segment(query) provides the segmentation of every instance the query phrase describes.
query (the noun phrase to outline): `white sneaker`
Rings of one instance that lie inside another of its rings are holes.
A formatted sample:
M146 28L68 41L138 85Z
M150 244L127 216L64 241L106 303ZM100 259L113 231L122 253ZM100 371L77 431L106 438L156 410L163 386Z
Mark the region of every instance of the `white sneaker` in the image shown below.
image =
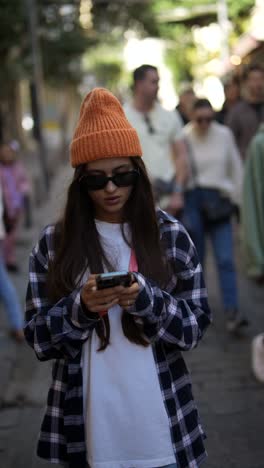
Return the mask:
M264 383L264 333L260 333L262 334L256 335L252 341L252 369L255 376L257 380L263 383Z

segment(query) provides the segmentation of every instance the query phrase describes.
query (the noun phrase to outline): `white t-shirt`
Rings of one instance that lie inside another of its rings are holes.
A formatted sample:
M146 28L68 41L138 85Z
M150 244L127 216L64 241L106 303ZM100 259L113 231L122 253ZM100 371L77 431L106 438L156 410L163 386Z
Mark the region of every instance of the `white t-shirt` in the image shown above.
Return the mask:
M130 342L123 334L121 323L122 310L118 305L108 310L111 330L110 343L104 351L98 352L99 340L95 331L83 347L82 363L83 371L84 413L86 417L86 440L89 465L93 468L151 468L176 463L171 440L169 421L163 401L153 354L151 346L145 348ZM125 242L122 236L119 224L112 224L96 221L102 243L113 264L120 270L128 270L131 250Z
M187 140L189 144L189 151L191 151L191 157L195 162L195 184L204 188L215 188L220 190L227 194L233 201L239 204L241 200L241 192L243 177L243 169L240 156L233 135L229 128L216 122L212 123L207 134L201 137L196 132L191 122L183 128L183 135ZM190 181L190 186L193 186L193 181Z
M177 111L167 111L157 102L151 111L147 113L148 118L154 133L149 133L149 128L145 119L145 114L136 110L131 102L124 105L124 110L127 118L131 124L136 130L138 134L142 148L143 154L143 160L146 166L151 179L160 178L167 181L171 180L176 172L173 157L171 145L180 138L180 134L182 129L182 121Z

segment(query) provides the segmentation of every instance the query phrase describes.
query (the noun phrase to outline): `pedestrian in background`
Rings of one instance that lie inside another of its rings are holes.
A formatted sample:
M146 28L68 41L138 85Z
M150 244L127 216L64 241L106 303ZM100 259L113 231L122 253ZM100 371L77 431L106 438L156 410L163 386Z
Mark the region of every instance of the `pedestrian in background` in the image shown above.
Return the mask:
M211 319L201 267L194 246L182 225L164 212L155 210L151 186L141 155L142 151L137 134L128 121L118 100L105 89L96 88L87 95L81 107L79 120L71 143L71 162L75 170L62 220L46 228L30 257L30 274L27 295L25 336L40 360L56 359L53 368L53 378L38 446L38 455L54 462L80 468L105 466L109 468L137 468L158 467L183 468L187 466L198 467L205 457L203 442L204 436L193 401L189 376L181 352L194 348L202 337ZM116 272L120 270L133 271L131 285L98 289L97 276L104 271Z
M0 299L3 303L6 311L9 323L10 331L10 336L19 342L23 341L24 337L23 332L23 328L22 311L16 291L14 287L9 278L8 274L6 270L2 252L3 248L3 241L5 237L5 227L3 217L4 212L2 192L1 185L0 186Z
M226 118L226 123L233 132L236 142L243 160L245 160L247 152L248 146L259 127L260 123L264 122L264 71L262 66L256 64L248 67L245 72L242 84L242 94L243 98L234 106L232 108Z
M264 187L263 183L264 179L264 124L262 124L249 146L244 175L242 213L241 219L242 221L242 242L245 260L245 266L247 275L259 285L263 288L264 280ZM260 382L264 383L264 327L263 325L262 332L255 336L252 342L252 354L251 359L253 372L255 376Z
M163 108L157 100L157 96L159 87L159 75L156 67L149 65L142 65L133 72L133 96L132 101L125 104L124 109L127 117L137 132L142 146L143 154L143 159L146 166L158 200L161 206L175 216L182 208L183 204L182 191L182 186L187 176L186 148L180 138L182 126L182 122L177 111L168 111Z
M264 284L264 124L262 124L259 129L256 135L253 139L249 147L245 169L243 191L243 202L241 207L242 217L242 232L243 246L245 258L245 264L247 275L254 280Z
M226 124L226 121L229 114L231 110L234 106L240 102L241 96L240 87L240 83L238 77L234 76L231 76L224 84L224 88L225 100L221 110L217 112L216 111L216 116L215 116L217 121L222 124Z
M29 196L31 189L30 181L25 168L20 160L17 159L17 147L13 146L11 141L11 143L2 144L0 147L0 179L2 187L5 207L5 214L9 227L4 242L4 256L7 269L11 272L18 272L18 267L16 257L16 244L20 222L24 210L25 202L25 197Z
M214 121L214 112L210 103L207 99L198 99L194 104L192 120L183 130L185 140L187 144L191 171L191 175L185 195L185 202L184 219L197 249L200 260L204 265L205 259L206 238L209 234L213 247L219 278L221 291L226 318L226 329L232 332L246 325L248 321L241 318L238 305L237 283L233 247L231 215L233 210L233 203L240 204L240 200L242 180L242 166L240 157L231 132L228 128Z
M179 102L176 108L176 110L179 114L181 118L184 125L185 125L190 122L194 103L196 99L196 97L194 91L192 87L188 86L189 87L186 87L180 92L179 97Z

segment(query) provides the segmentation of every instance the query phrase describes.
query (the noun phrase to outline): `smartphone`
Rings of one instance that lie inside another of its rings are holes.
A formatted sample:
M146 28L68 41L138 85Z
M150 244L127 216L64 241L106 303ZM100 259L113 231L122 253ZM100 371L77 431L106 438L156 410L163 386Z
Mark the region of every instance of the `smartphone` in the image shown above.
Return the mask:
M133 279L132 273L124 271L120 271L118 272L113 272L101 274L96 277L96 282L98 291L100 289L110 288L121 285L125 287L129 287L132 283Z

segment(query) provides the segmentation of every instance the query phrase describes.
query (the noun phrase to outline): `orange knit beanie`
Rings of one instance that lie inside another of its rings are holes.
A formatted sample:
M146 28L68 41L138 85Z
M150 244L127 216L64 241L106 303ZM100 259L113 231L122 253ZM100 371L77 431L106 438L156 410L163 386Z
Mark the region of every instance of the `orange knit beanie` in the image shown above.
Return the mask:
M107 90L102 88L94 88L85 98L82 103L78 123L74 133L70 149L71 163L73 167L95 160L110 157L119 157L142 156L142 151L137 133L128 121L121 105L117 98Z

